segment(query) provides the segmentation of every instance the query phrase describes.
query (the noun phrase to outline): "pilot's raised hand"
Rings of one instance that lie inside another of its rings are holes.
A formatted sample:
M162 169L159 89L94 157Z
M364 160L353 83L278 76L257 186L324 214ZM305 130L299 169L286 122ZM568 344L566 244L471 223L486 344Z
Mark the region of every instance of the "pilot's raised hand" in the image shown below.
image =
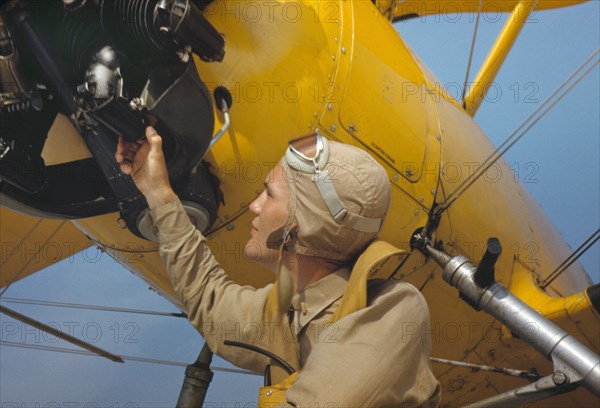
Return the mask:
M159 207L172 201L176 196L171 187L169 182L168 173L162 148L162 139L153 127L146 127L146 140L142 140L135 142L128 142L121 138L119 140L115 157L123 173L131 176L137 187L145 197L151 209Z

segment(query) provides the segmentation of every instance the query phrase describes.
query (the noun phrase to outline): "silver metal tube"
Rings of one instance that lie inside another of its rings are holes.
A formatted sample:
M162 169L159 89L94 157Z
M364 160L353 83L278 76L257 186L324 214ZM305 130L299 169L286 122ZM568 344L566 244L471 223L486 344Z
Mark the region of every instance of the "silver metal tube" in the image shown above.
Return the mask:
M581 380L586 388L596 396L600 396L600 359L598 355L565 331L530 307L515 296L505 287L497 282L486 288L479 288L475 282L475 275L476 267L466 257L458 256L439 264L444 268L443 277L447 282L459 289L462 294L476 306L493 316L504 324L515 334L527 342L546 357L552 360L557 370L564 369L567 374L572 370L578 374L571 373L572 377L581 376L577 378L569 378L570 383ZM426 251L436 259L444 260L448 257L442 257L437 250L427 246Z
M221 110L224 116L224 122L217 134L213 136L206 151L202 157L194 167L195 170L212 148L228 130L231 124L230 116L227 104L224 99L222 102L222 108Z
M584 386L597 396L600 396L600 361L598 355L583 345L574 337L569 335L561 340L556 346L552 353L552 357L557 360L566 364L571 368L578 372L583 378L582 382Z
M565 331L530 307L508 291L504 286L498 283L494 283L484 292L478 305L483 310L491 314L508 327L517 335L554 362L556 368L560 369L562 365L572 369L582 377L584 386L596 395L600 397L600 359L598 355Z
M508 291L505 287L497 283L493 283L483 294L480 300L479 305L482 309L491 314L509 327L513 333L527 342L546 357L550 358L553 350L560 341L569 335L567 332L541 315Z
M222 110L224 117L224 123L216 135L214 136L209 145L209 151L225 133L229 128L231 123L230 119L230 115L228 110L225 101L222 101L222 106L223 106Z

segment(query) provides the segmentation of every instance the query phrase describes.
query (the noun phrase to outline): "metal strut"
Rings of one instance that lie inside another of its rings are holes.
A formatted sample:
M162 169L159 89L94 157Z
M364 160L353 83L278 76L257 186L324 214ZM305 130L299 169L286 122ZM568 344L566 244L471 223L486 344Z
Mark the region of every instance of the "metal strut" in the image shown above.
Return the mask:
M213 377L213 373L210 368L212 360L213 354L207 343L205 343L195 363L187 366L185 373L185 377L177 404L175 408L198 408L202 407L208 389Z
M443 269L443 277L446 282L459 289L461 297L477 310L482 310L491 315L505 325L516 335L553 362L554 373L526 386L503 393L471 405L477 407L491 406L496 407L510 407L543 399L558 394L570 391L582 385L596 396L600 397L600 357L574 337L524 303L500 283L495 282L493 271L494 265L501 251L498 240L494 239L488 240L489 248L478 268L470 260L463 256L454 257L442 250L435 249L429 239L416 232L411 239L411 248L416 249L435 260Z

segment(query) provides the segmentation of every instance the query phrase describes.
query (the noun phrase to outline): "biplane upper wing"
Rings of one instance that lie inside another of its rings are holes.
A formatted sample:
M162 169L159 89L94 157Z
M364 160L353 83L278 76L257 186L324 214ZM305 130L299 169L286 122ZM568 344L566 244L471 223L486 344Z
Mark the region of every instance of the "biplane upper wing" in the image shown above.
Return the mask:
M537 11L566 7L582 3L588 0L536 0L496 0L376 0L377 7L393 21L399 21L415 17L421 17L431 15L466 13L475 13L479 11L486 13L494 13L511 12L519 3L536 3L536 9Z

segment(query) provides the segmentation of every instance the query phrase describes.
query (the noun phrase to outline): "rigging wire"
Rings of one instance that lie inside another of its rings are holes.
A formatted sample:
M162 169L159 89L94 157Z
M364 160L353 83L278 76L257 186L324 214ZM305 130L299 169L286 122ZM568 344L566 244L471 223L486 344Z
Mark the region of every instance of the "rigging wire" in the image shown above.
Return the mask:
M557 278L566 270L582 255L593 245L600 239L600 227L585 241L568 257L550 274L541 282L540 281L539 288L544 289L549 285Z
M498 160L538 122L588 74L600 63L600 60L596 60L588 69L581 73L590 62L600 53L600 49L598 49L588 58L527 118L527 119L485 159L479 168L462 181L460 185L449 194L446 198L435 210L435 215L438 216L446 210ZM574 82L562 91L573 79ZM552 100L556 97L556 100Z
M11 303L35 305L46 306L80 309L94 310L116 312L125 313L140 314L175 317L182 318L187 318L186 314L182 313L152 311L136 309L119 308L103 306L70 303L38 300L4 297L2 299L3 302Z
M1 340L0 345L4 346L20 348L33 349L47 351L58 352L70 354L76 354L90 356L99 356L96 354L81 350L59 347L34 344L20 343ZM182 367L186 367L191 364L168 360L157 359L135 356L119 355L123 360L166 365ZM239 374L258 376L262 376L262 374L252 372L247 370L224 368L226 367L210 366L211 370Z
M478 29L480 18L482 12L483 0L479 0L479 5L475 25L472 40L469 56L468 63L463 87L462 92L461 99L464 105L464 99L466 94L466 90L470 73L476 40Z
M12 284L16 282L26 269L26 268L36 257L31 257L28 261L21 265L21 269L16 273L11 281L4 287L0 293L0 299L4 294L12 285ZM42 244L40 248L44 248L48 242L51 242L51 239L60 231L67 221L62 221L59 225L46 239ZM18 248L20 248L20 246L25 240L34 230L40 224L42 220L39 220L35 225L27 234L21 241Z

